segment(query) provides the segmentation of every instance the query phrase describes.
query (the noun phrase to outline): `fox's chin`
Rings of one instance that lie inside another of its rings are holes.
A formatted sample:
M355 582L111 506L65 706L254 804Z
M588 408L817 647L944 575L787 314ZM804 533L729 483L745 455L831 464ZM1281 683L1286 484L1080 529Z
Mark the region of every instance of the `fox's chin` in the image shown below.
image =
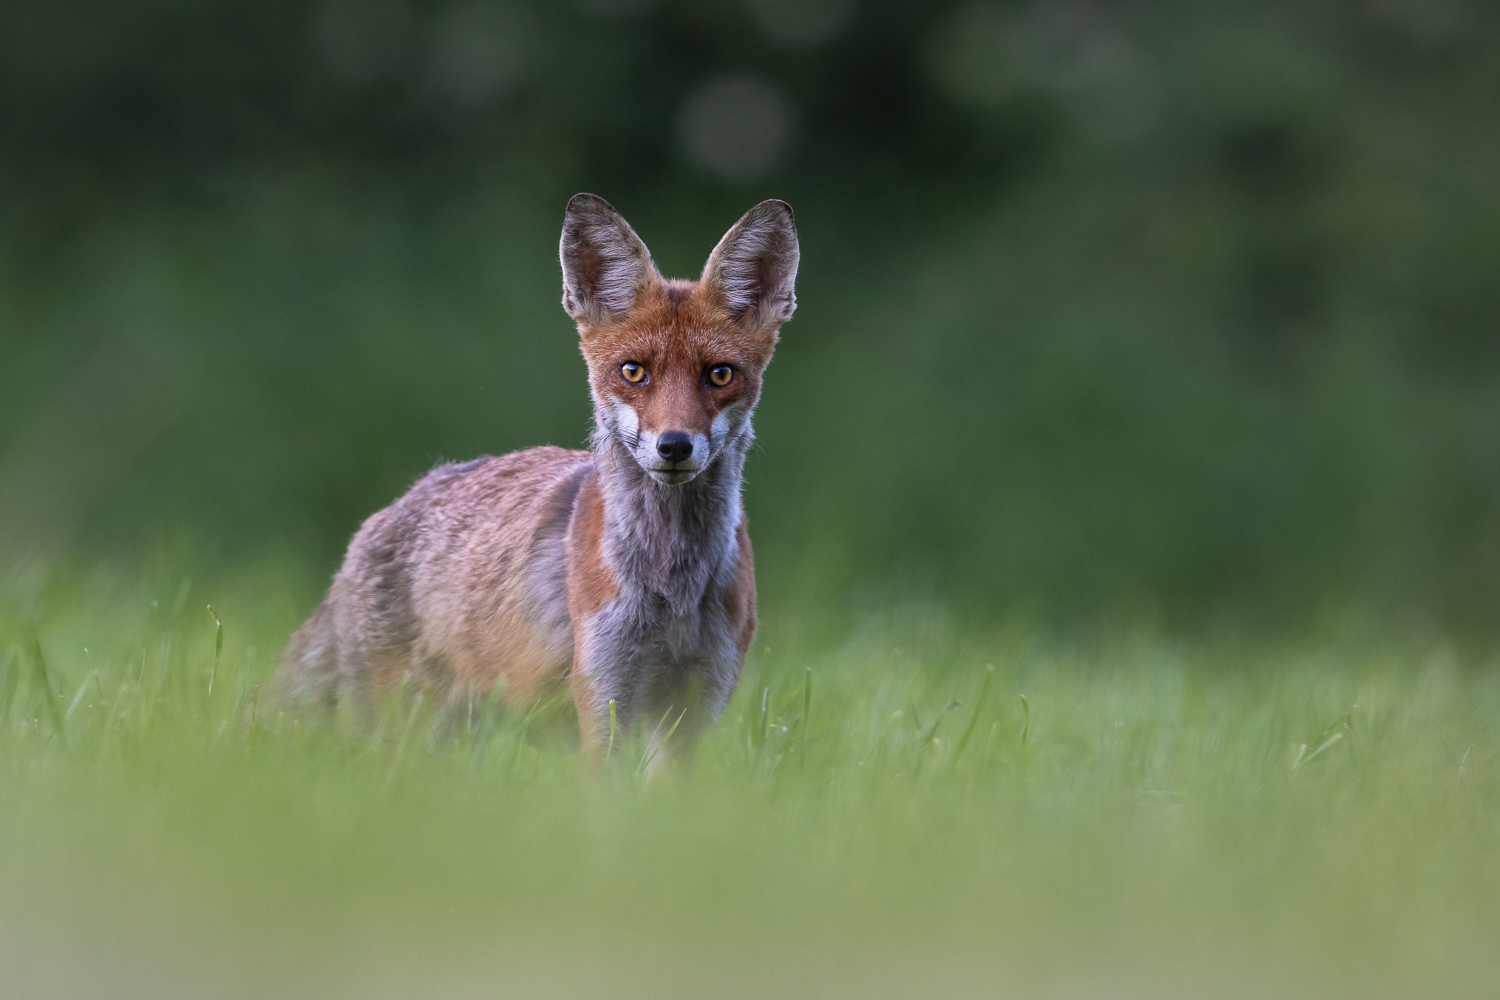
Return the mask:
M666 485L681 485L690 481L700 473L701 469L682 469L660 470L644 468L648 475L657 482Z

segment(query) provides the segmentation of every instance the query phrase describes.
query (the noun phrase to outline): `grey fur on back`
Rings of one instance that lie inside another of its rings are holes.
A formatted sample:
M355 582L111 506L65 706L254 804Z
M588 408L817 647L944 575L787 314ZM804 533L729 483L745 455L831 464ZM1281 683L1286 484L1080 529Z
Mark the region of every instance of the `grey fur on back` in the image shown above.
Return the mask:
M572 637L566 615L566 562L563 544L573 502L590 466L588 453L552 448L539 448L504 456L441 466L428 473L395 503L371 516L358 530L324 600L290 642L278 669L285 692L295 701L330 708L346 700L367 706L375 673L381 667L416 684L450 691L457 680L448 661L450 653L469 651L461 643L465 624L515 611L534 621L565 657ZM526 574L525 607L506 607L509 595L502 588L482 586L497 573ZM539 488L517 488L514 468L546 470ZM517 535L516 524L534 525L529 537ZM447 629L438 635L433 626L441 622Z

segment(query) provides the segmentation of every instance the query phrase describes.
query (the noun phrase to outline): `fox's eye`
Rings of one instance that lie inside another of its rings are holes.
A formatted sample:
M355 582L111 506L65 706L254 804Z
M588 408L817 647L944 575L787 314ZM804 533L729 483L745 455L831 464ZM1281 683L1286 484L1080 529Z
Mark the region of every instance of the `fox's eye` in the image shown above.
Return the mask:
M733 369L727 365L721 365L711 368L708 374L710 381L716 386L722 387L727 385L732 381L734 373Z
M631 361L622 364L620 368L621 376L628 382L635 384L639 384L644 381L647 375L646 369L638 363Z

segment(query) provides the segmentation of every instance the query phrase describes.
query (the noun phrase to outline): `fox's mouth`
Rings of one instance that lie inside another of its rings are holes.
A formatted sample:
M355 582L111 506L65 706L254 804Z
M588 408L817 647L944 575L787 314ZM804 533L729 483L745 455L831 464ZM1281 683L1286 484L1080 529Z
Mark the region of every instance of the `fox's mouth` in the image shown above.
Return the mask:
M696 477L702 470L698 468L655 469L643 466L644 470L656 481L668 485L681 485Z

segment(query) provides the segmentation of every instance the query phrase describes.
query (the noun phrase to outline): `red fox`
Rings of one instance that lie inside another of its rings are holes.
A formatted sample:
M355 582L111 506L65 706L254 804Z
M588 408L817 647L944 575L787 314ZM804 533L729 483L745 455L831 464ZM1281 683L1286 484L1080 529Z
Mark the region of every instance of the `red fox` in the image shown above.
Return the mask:
M794 312L799 245L791 206L771 199L752 207L719 241L697 282L662 279L647 248L624 218L599 196L578 193L567 204L560 245L564 309L577 325L589 377L595 424L589 451L544 447L438 467L358 530L324 600L294 636L278 667L279 680L294 696L331 708L342 700L366 705L375 690L395 688L406 677L455 703L504 685L504 696L528 701L570 684L585 753L604 753L611 702L620 728L672 712L687 740L718 716L734 692L757 626L754 568L741 495L742 468L753 437L751 420L781 326Z

